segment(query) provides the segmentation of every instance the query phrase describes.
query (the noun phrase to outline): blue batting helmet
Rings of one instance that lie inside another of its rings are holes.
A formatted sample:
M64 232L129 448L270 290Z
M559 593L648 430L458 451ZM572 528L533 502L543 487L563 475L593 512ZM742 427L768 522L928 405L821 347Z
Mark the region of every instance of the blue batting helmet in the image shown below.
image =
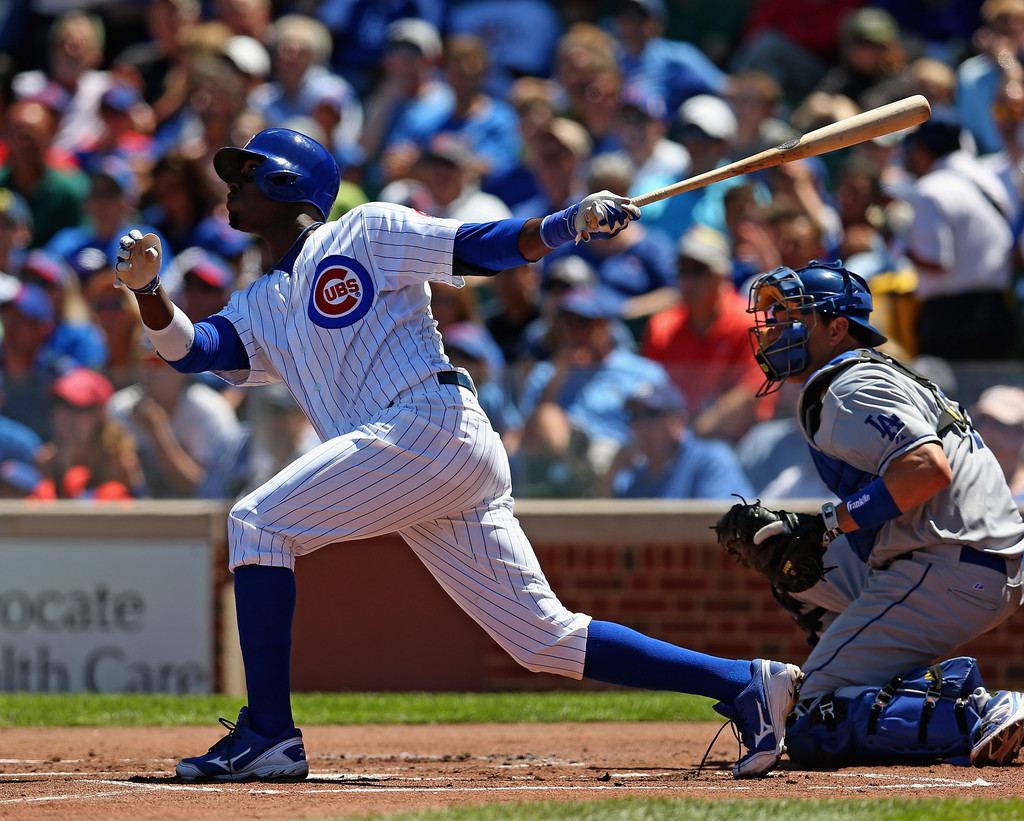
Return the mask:
M340 184L340 172L336 162L328 151L316 141L298 132L281 128L271 128L260 132L251 138L243 148L223 147L214 156L214 168L221 179L229 183L240 183L242 167L249 159L261 162L253 174L257 186L268 198L281 202L307 202L317 207L325 220L332 209Z
M843 316L862 331L868 345L874 348L888 339L868 322L873 305L870 289L862 277L844 268L840 262L823 263L816 260L795 271L787 267L780 267L757 278L750 287L748 313L755 315L755 325L749 329L755 358L767 378L757 395L765 395L777 389L786 378L804 373L809 364L807 345L809 331L805 318L816 313L828 316Z

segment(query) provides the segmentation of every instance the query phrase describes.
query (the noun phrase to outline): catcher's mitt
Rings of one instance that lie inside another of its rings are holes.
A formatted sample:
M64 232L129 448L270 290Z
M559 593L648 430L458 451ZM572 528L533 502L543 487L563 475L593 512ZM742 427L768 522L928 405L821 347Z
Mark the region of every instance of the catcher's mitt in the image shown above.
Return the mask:
M719 544L743 563L765 576L772 584L784 592L795 593L807 590L824 577L822 557L825 551L823 540L825 525L821 515L769 510L757 500L753 504L737 503L712 527L716 532Z

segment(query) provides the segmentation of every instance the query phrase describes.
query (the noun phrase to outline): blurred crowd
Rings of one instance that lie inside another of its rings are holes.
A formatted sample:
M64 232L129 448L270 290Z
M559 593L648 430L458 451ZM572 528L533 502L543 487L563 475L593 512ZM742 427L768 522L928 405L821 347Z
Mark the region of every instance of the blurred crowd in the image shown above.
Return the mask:
M117 240L131 228L159 235L165 253L164 285L194 321L215 313L273 262L256 239L229 229L212 155L266 127L283 126L311 135L333 152L344 177L331 220L366 200L384 200L468 222L547 215L603 188L632 197L755 153L864 110L919 93L930 101L933 117L920 127L836 152L715 183L644 207L642 219L613 239L563 247L540 262L471 280L464 290L433 285L432 308L451 360L474 375L484 405L511 456L517 497L776 498L825 496L793 419L795 388L764 397L748 338L747 283L760 272L836 258L869 281L888 349L965 403L1016 492L1024 496L1024 348L1022 344L1024 185L1024 0L615 0L293 0L37 0L0 6L0 496L38 499L237 498L319 443L290 395L278 385L238 391L207 373L197 378L176 373L146 344L132 296L113 286Z

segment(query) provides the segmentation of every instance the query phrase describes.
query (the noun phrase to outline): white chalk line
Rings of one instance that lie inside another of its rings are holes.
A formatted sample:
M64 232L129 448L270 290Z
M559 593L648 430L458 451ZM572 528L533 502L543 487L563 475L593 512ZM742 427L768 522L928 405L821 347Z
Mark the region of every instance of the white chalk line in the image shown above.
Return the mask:
M355 793L410 793L433 794L579 792L599 792L653 790L669 792L755 791L757 782L739 783L730 782L671 785L630 784L564 785L549 784L478 787L434 786L358 785L329 788L313 786L304 789L299 782L288 789L254 788L255 782L232 782L218 786L205 784L148 784L98 778L75 778L75 785L92 784L117 787L119 789L100 792L0 799L0 805L60 801L87 800L122 795L127 791L155 791L223 793L233 790L244 790L251 794L275 795ZM887 780L891 783L851 783L833 786L815 786L803 785L802 789L819 790L924 790L954 787L991 787L996 785L979 777L971 780L936 777L908 779L904 776L874 773L832 773L833 778ZM451 778L412 779L396 775L372 776L364 774L311 773L309 778L320 781L364 780L370 778L410 781L447 780ZM642 781L656 776L646 773L622 773L610 777ZM786 778L790 773L783 771L769 777ZM35 778L58 774L34 773ZM67 775L82 776L81 772Z

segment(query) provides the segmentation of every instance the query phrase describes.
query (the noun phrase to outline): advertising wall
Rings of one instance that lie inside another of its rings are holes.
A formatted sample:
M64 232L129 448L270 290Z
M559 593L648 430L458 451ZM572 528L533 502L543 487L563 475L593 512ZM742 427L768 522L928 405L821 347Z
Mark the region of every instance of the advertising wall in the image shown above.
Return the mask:
M217 689L214 560L210 524L203 514L173 517L174 521L109 511L107 515L77 515L62 508L52 510L52 516L24 518L20 529L11 518L0 518L0 691L209 693Z

